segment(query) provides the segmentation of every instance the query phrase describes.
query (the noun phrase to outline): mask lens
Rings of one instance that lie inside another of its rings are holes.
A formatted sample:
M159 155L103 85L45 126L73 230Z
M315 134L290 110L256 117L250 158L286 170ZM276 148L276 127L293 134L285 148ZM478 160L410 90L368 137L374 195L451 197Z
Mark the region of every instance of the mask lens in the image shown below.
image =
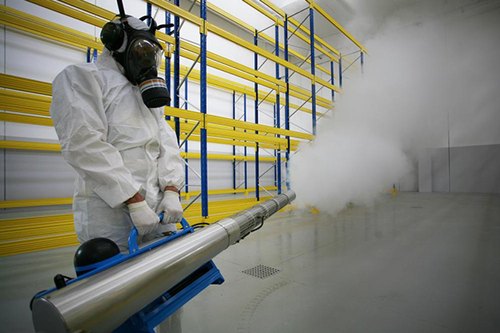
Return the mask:
M161 48L156 44L150 41L143 39L139 39L132 42L132 44L129 49L128 58L127 56L128 67L130 71L135 80L140 81L142 76L149 72L152 68L157 69L160 65L163 52Z

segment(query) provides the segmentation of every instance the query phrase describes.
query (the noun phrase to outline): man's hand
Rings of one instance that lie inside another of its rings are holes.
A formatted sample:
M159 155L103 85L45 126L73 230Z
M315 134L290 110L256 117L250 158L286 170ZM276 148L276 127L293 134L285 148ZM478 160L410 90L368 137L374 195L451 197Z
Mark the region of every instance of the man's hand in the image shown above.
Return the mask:
M140 201L132 203L128 203L127 207L128 207L131 218L133 223L138 231L139 235L144 235L153 232L158 227L159 219L158 215L149 207L145 200Z
M164 193L163 198L158 208L159 212L164 212L164 216L161 222L163 224L175 223L179 223L182 219L183 214L183 210L179 199L179 195L177 191L167 190Z

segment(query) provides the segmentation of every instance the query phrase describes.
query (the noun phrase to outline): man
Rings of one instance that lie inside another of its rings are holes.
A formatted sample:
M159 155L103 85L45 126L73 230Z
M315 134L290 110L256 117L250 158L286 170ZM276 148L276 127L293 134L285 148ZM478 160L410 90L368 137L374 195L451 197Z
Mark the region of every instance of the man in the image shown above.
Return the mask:
M184 184L183 165L174 131L165 122L162 107L169 99L164 80L156 76L162 52L161 46L154 35L156 24L153 19L150 27L134 17L126 16L107 23L102 30L101 39L106 46L96 64L72 65L64 69L54 80L51 114L62 148L63 157L77 171L73 205L75 227L80 243L99 236L113 240L122 251L128 249L127 241L131 228L135 226L143 240L151 239L166 231L173 231L182 218L182 208L177 194ZM159 212L164 212L164 219L159 221Z

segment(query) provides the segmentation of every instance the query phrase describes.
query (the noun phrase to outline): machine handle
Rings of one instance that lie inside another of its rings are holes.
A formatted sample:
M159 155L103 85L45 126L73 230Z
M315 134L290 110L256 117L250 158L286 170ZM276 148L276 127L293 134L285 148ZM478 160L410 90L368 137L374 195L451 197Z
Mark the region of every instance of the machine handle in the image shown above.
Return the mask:
M135 226L131 229L128 240L129 253L131 254L136 252L140 249L139 248L137 240L138 236L138 232ZM180 221L183 230L186 230L191 228L191 227L187 221L183 218L182 217L181 223ZM158 214L160 221L162 221L164 217L164 212L162 212Z

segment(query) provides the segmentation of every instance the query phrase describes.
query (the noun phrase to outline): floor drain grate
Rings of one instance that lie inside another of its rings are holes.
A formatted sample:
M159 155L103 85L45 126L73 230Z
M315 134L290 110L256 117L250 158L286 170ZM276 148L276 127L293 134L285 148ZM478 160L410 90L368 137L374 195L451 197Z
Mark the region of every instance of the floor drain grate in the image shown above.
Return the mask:
M280 270L275 268L263 265L258 265L254 267L249 269L244 270L241 272L258 278L263 279L278 273Z

